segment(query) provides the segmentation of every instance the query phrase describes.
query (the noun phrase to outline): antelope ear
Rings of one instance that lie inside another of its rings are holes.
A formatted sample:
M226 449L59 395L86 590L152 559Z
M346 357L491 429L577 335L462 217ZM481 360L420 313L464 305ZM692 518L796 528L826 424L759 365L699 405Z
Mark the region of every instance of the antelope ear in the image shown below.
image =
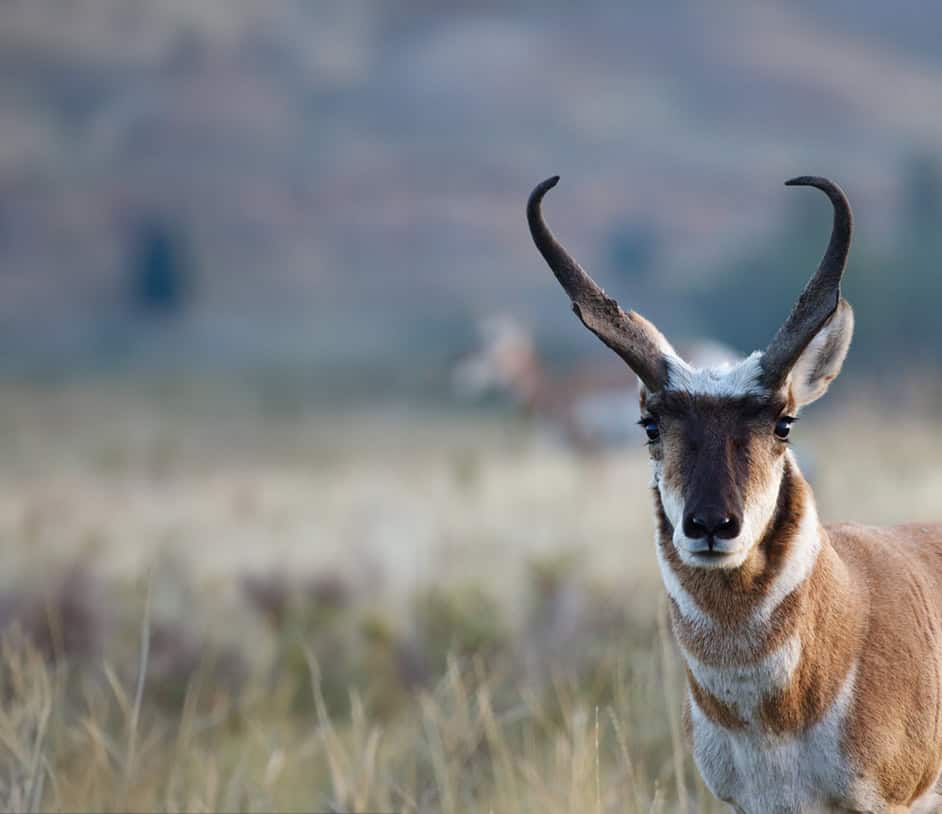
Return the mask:
M832 315L819 330L802 352L792 369L789 376L790 395L798 407L811 403L821 397L827 390L831 381L838 376L849 348L853 332L854 320L852 307L842 298Z

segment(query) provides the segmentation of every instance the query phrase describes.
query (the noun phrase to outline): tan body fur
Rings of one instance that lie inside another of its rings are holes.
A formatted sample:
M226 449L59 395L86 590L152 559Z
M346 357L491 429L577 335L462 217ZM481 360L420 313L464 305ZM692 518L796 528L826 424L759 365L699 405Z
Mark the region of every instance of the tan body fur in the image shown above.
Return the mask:
M882 529L845 525L828 528L830 544L849 573L848 589L866 594L866 626L858 643L860 648L855 701L847 726L846 747L853 759L866 767L883 795L888 799L911 804L935 782L942 767L942 526L908 525Z

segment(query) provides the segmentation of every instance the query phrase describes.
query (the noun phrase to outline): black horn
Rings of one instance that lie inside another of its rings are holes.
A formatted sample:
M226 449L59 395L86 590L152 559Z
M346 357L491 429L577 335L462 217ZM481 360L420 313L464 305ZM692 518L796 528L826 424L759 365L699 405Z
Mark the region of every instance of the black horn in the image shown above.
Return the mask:
M655 327L634 311L624 312L615 300L607 295L558 242L547 226L542 215L541 204L546 192L558 183L560 177L554 176L540 183L530 195L527 206L527 215L530 231L535 244L571 300L573 309L584 325L622 358L639 377L649 390L655 391L663 387L667 378L667 366L664 355L665 342Z
M816 272L806 285L793 309L770 343L762 357L763 385L772 390L779 389L803 350L835 311L841 299L840 284L847 260L851 242L853 222L852 213L847 197L838 185L824 177L802 176L787 181L786 186L811 186L823 191L829 198L833 207L833 226L828 246Z

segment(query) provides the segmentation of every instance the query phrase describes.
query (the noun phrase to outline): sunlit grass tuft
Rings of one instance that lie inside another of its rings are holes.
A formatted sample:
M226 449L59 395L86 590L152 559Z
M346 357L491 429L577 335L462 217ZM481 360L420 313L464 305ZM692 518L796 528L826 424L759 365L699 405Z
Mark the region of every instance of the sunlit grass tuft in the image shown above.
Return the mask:
M287 649L234 695L216 687L209 659L191 674L179 704L171 704L148 688L149 613L141 618L135 670L104 664L73 669L67 661L51 662L21 631L9 630L3 641L0 763L3 767L2 803L7 810L248 810L453 812L474 811L648 811L672 805L678 788L696 795L697 785L676 738L677 674L658 626L651 627L648 647L632 651L620 648L617 641L594 641L595 658L565 675L533 675L509 641L495 650L447 648L441 670L429 666L423 682L413 683L392 665L356 676L343 697L323 690L349 669L316 652L313 643L297 639L306 674L299 678L295 655ZM460 643L464 620L455 616L441 621L438 635ZM381 635L368 625L348 630L363 641L348 644L368 650ZM307 704L297 698L301 687L310 694ZM698 810L713 810L701 794Z

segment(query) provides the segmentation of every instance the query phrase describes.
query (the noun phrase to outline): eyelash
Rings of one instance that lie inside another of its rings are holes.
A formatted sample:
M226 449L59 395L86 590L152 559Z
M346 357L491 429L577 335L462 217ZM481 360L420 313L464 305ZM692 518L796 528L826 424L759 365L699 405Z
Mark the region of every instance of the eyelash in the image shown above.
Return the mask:
M646 445L651 446L658 442L660 438L660 434L657 419L653 416L647 416L642 418L637 422L645 431L648 437ZM652 432L654 433L652 437Z
M778 418L773 428L773 433L778 440L784 443L789 443L788 437L791 427L798 419L797 417L784 415ZM778 428L785 421L784 427L785 431L784 435L779 435Z

